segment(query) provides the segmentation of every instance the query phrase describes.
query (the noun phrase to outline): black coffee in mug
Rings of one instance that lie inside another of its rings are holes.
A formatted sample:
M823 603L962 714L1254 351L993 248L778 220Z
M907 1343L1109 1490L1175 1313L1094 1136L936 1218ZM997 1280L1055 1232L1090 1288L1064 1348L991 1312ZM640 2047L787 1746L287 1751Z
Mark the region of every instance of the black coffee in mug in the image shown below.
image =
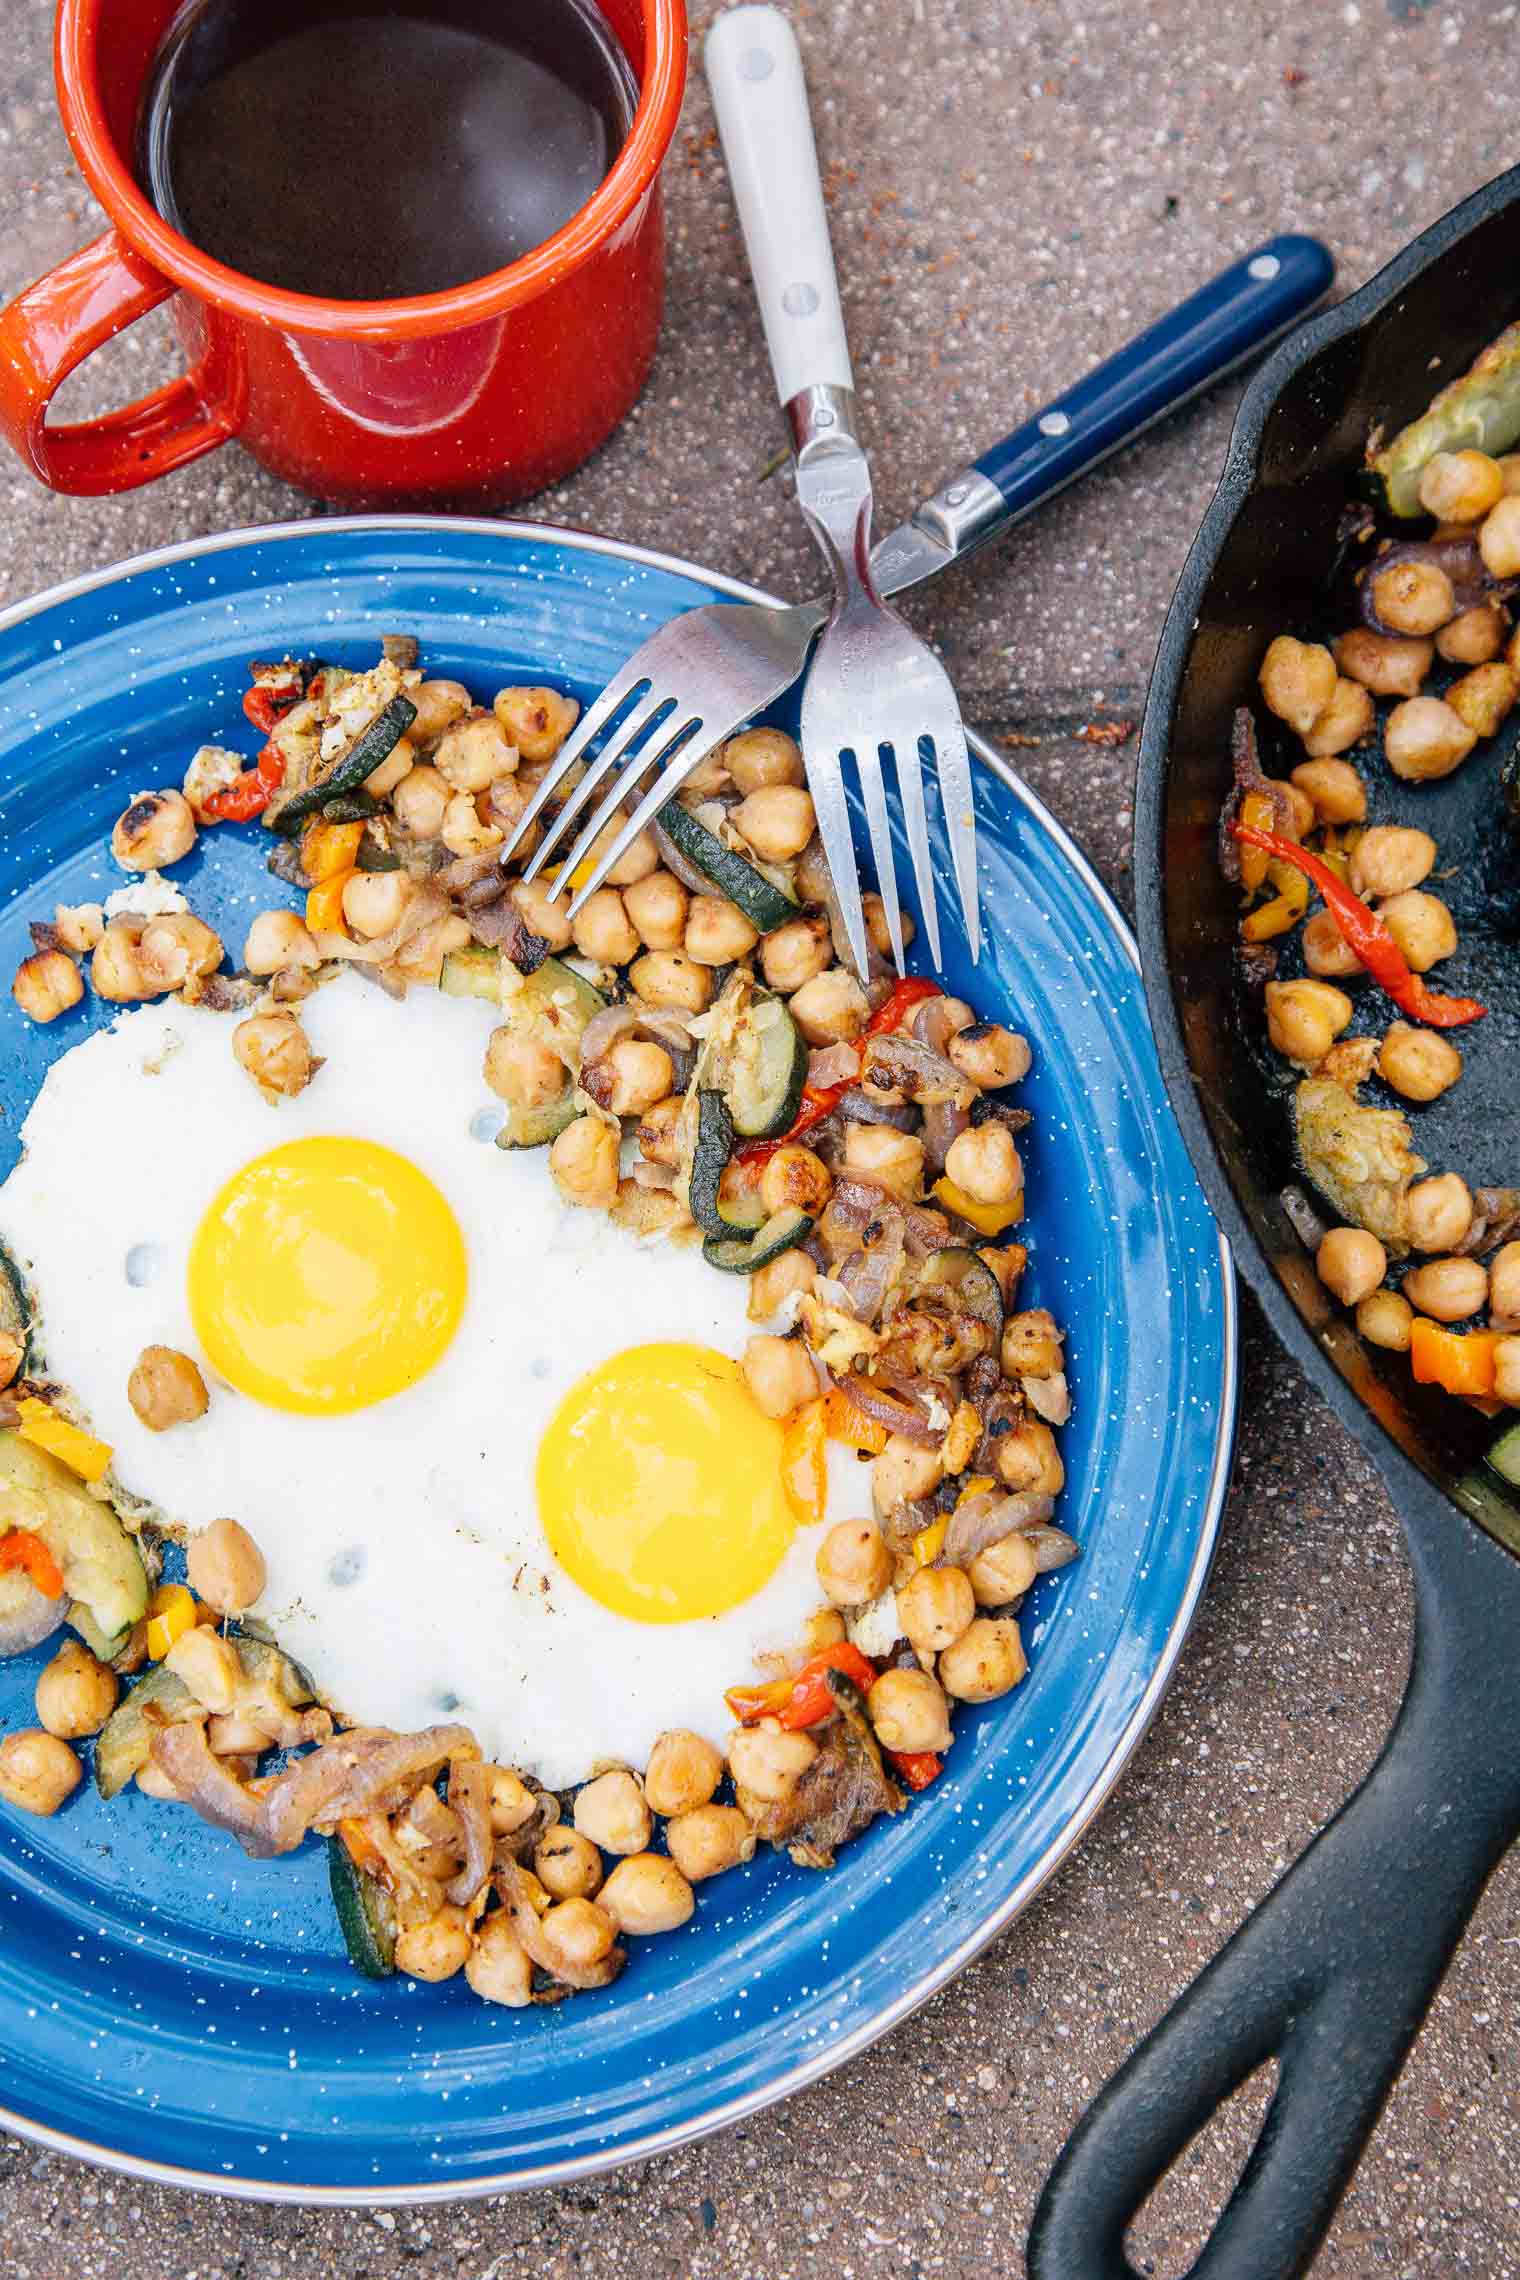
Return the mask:
M592 0L195 0L170 26L148 86L138 134L138 175L164 218L215 260L270 285L331 300L393 299L445 290L503 268L559 230L603 182L630 130L638 93L625 57Z

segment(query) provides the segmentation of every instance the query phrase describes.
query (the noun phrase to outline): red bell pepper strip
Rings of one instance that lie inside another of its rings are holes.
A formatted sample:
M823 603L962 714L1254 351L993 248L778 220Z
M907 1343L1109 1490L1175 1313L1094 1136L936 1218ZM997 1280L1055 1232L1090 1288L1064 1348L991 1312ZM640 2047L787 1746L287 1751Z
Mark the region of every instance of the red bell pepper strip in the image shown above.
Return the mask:
M271 743L264 748L253 768L244 771L235 783L223 791L210 795L203 803L203 813L212 820L239 822L248 821L263 813L284 781L284 760Z
M60 1598L65 1590L64 1578L45 1542L31 1530L15 1528L0 1536L0 1573L21 1568L36 1588L48 1598Z
M883 1754L888 1764L906 1788L914 1792L921 1791L931 1784L943 1770L943 1759L934 1752L904 1752L885 1750Z
M831 1114L856 1080L851 1078L827 1087L805 1086L801 1109L788 1131L776 1139L754 1142L736 1151L737 1160L744 1163L764 1163L780 1148L795 1142ZM909 1008L927 997L943 994L938 984L922 977L906 977L899 981L888 998L865 1025L859 1050L863 1053L864 1039L893 1030Z
M242 708L249 722L267 735L283 715L293 709L303 695L301 683L298 678L290 682L257 684L247 691L242 700Z
M774 1716L786 1730L799 1730L820 1723L835 1712L837 1705L828 1687L826 1674L832 1669L842 1672L867 1692L878 1676L874 1665L847 1640L821 1650L791 1679L752 1688L729 1689L724 1698L732 1714L747 1725Z
M1410 968L1385 922L1318 857L1282 836L1237 822L1231 825L1233 836L1300 870L1319 890L1345 942L1388 995L1412 1017L1438 1028L1461 1026L1485 1016L1488 1008L1474 999L1436 993Z

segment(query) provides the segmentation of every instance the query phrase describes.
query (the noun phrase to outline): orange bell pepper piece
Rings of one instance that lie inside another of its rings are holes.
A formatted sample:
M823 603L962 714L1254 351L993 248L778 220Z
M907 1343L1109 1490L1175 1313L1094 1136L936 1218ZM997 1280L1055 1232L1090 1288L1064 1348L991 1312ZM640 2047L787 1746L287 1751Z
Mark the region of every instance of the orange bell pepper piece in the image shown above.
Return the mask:
M349 879L355 875L355 870L350 868L325 878L308 893L306 909L306 923L309 931L315 936L326 934L347 935L347 929L343 914L343 892Z
M1495 1350L1502 1334L1492 1331L1456 1332L1420 1315L1412 1323L1410 1351L1412 1371L1416 1382L1436 1384L1451 1395L1491 1399L1495 1385Z
M36 1589L49 1598L57 1599L63 1595L65 1588L63 1575L45 1542L31 1530L16 1527L0 1537L0 1572L9 1572L18 1568L24 1571Z
M786 1730L799 1730L817 1724L833 1714L836 1706L825 1676L830 1669L839 1670L867 1692L878 1676L874 1665L847 1639L824 1649L810 1659L794 1677L759 1686L727 1690L724 1698L732 1714L747 1725L774 1716Z
M889 1436L885 1427L865 1414L850 1398L846 1389L836 1383L823 1397L824 1414L827 1437L863 1453L874 1456L884 1450Z
M820 1398L806 1404L788 1421L783 1434L781 1470L784 1493L798 1524L811 1525L823 1519L827 1503L827 1431L824 1399Z

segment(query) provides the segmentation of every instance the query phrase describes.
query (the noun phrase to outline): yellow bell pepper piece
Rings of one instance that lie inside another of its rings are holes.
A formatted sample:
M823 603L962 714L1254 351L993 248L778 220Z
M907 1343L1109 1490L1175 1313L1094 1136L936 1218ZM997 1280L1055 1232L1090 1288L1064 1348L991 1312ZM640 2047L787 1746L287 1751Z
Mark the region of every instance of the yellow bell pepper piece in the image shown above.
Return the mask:
M946 1175L934 1183L932 1193L948 1210L969 1223L988 1238L997 1236L1010 1226L1020 1222L1024 1214L1024 1193L1022 1189L1006 1204L990 1205L975 1200Z
M997 1487L998 1483L992 1476L974 1475L966 1478L957 1499L957 1506L965 1502L971 1497L991 1491Z
M324 879L307 896L306 923L309 931L315 936L326 934L346 935L347 929L343 914L343 891L349 879L355 875L354 869L350 868Z
M319 823L308 826L301 843L301 864L308 880L315 886L355 868L364 828L363 823Z
M194 1627L196 1620L196 1603L193 1595L183 1583L158 1586L149 1599L146 1643L148 1658L162 1662L176 1640Z
M97 1483L109 1468L113 1453L111 1447L75 1426L36 1396L25 1396L19 1403L19 1437L58 1459L88 1483Z
M826 1405L821 1397L804 1405L788 1422L783 1432L782 1459L782 1480L785 1496L799 1525L811 1525L823 1519L827 1505Z
M941 1517L917 1533L912 1540L912 1551L915 1562L921 1567L931 1565L941 1552L948 1530L948 1517Z
M1304 915L1309 903L1310 883L1304 874L1273 857L1268 863L1268 877L1279 890L1273 899L1253 910L1241 923L1242 939L1250 943L1259 943L1288 932Z
M1270 832L1279 829L1274 801L1265 793L1251 792L1245 794L1240 803L1239 822L1255 829ZM1264 851L1239 842L1239 857L1241 884L1248 895L1253 895L1266 880L1268 859Z
M1411 1327L1410 1357L1413 1376L1418 1383L1434 1383L1452 1395L1483 1399L1493 1397L1496 1371L1494 1352L1502 1334L1491 1331L1455 1332L1424 1316L1417 1316Z

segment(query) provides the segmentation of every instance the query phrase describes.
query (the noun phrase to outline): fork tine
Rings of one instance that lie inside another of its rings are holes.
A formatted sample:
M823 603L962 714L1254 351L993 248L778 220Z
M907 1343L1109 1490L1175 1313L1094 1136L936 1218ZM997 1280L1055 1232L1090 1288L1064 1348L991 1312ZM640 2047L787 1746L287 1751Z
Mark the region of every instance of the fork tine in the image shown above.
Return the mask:
M694 714L683 723L654 756L654 761L666 763L576 894L567 914L573 921L586 901L604 882L607 875L641 832L677 792L712 746L699 738L702 721ZM626 787L622 778L602 804L583 836L588 846L612 816ZM573 850L565 865L566 876L576 868L578 852Z
M617 779L593 816L584 824L563 860L553 891L557 893L561 884L568 884L573 874L594 844L598 834L612 818L632 787L642 780L650 769L666 758L676 738L684 738L700 726L700 716L690 716L658 748L648 746L634 757ZM599 857L595 879L577 892L572 908L578 908L616 857ZM668 728L675 710L660 723L662 729Z
M565 833L611 772L628 765L631 780L637 780L648 760L632 750L668 709L674 709L669 693L652 690L622 718L603 749L587 766L585 775L562 806L523 874L526 880L533 879L562 842ZM568 874L563 867L549 889L549 899L554 900Z
M807 776L823 851L840 906L842 919L854 962L863 986L869 979L869 963L860 885L839 753L808 738L805 718L803 736Z
M897 779L904 810L906 831L924 923L935 970L941 969L942 956L932 860L930 850L919 742L915 741L910 748L905 742L894 748Z
M594 737L644 684L643 679L632 675L625 668L580 717L502 848L502 861L507 861Z
M898 974L903 975L905 968L900 909L882 766L881 749L863 745L856 752L856 762L863 795L876 874Z
M972 963L979 961L980 929L973 785L965 732L957 717L952 729L936 747L936 772Z

